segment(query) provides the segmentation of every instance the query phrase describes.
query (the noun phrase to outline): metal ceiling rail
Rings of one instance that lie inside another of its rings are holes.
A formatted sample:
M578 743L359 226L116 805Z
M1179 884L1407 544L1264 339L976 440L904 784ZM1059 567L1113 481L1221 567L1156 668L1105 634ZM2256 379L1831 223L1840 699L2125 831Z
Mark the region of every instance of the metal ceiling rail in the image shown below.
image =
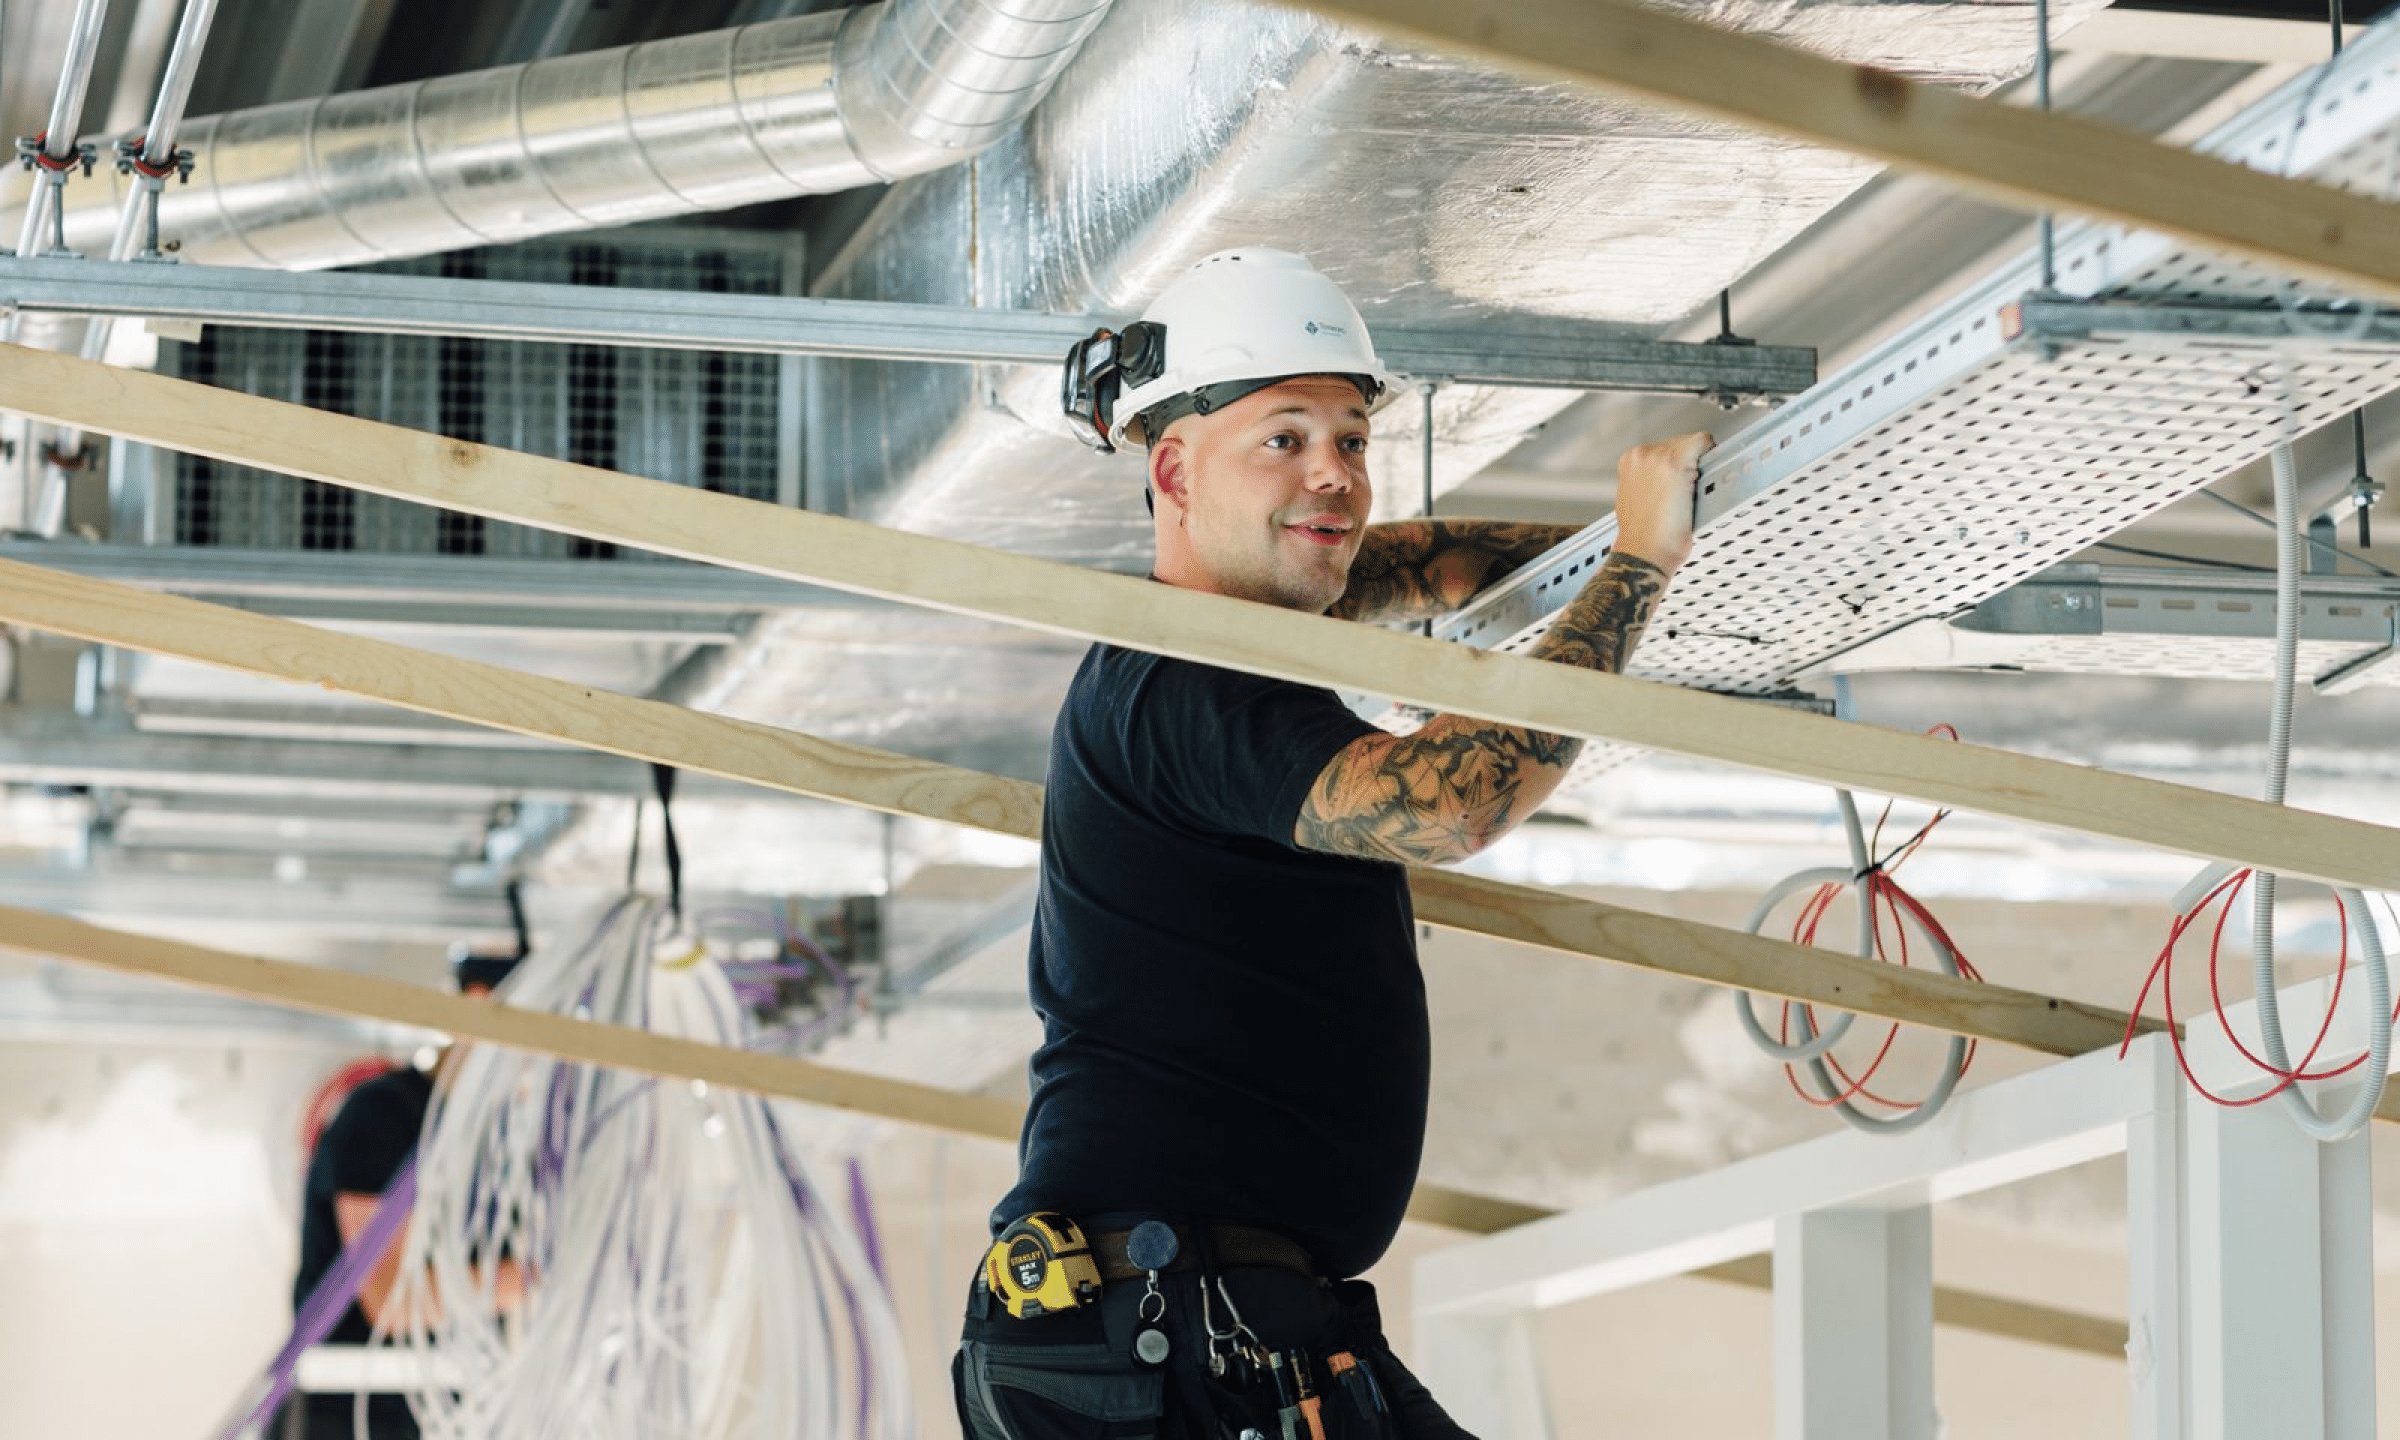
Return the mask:
M500 799L580 800L647 797L654 786L646 763L560 746L372 743L251 736L159 734L107 729L69 716L17 715L0 722L0 784L77 786L177 793L391 801L455 798L480 804ZM702 776L687 780L678 798L775 803L783 798L772 792Z
M496 886L473 893L405 878L347 875L290 879L193 874L154 864L107 864L81 870L46 866L0 866L0 893L19 906L121 922L292 927L328 934L382 940L419 938L445 942L461 936L507 934L510 917Z
M1699 540L1635 660L1632 673L1715 690L1763 693L1899 627L1977 605L2304 433L2400 386L2400 321L2374 310L2306 296L2258 268L2187 250L2159 235L2086 225L2061 231L2056 250L2057 283L2083 298L2039 294L2040 258L2030 252L1715 451L1704 463ZM2295 82L2202 142L2216 154L2378 191L2390 188L2400 112L2400 30L2385 26L2359 41L2338 70ZM1614 528L1604 521L1515 575L1435 632L1489 649L1527 646L1605 552ZM1625 756L1621 748L1586 755L1589 768Z
M293 273L192 265L0 256L0 317L16 310L78 316L138 317L234 326L918 361L1059 364L1071 345L1113 319L931 305L341 272ZM1817 382L1815 351L1805 347L1674 342L1625 335L1619 328L1532 316L1511 316L1465 329L1376 324L1377 348L1387 365L1405 374L1496 386L1768 395L1795 395Z
M2054 568L1956 615L1913 622L1830 659L1822 668L1832 672L1970 668L2189 679L2270 680L2274 665L2275 587L2272 575L2205 570L2069 565ZM2312 576L2303 580L2299 671L2323 695L2365 687L2400 685L2400 579Z
M1437 709L1977 811L2310 878L2382 889L2400 875L2400 830L1971 745L1949 744L1583 670L1495 656L1403 634L711 493L35 351L0 346L0 409L376 493L681 556L1303 682L1378 692ZM195 656L248 634L262 650L211 661L372 695L432 658L375 649L355 636L338 645L269 628L286 623L0 560L0 616L37 628L130 648ZM610 725L578 711L603 697L583 690L497 727L627 753ZM722 772L722 760L676 736L663 762ZM646 717L638 733L668 736Z
M1627 0L1286 0L1298 6L1446 50L1488 58L1519 70L1658 101L1681 110L1828 145L1940 179L2006 205L2040 212L2053 209L2146 229L2327 281L2400 298L2400 212L2378 199L2243 168L2241 157L2190 153L2107 125L1974 97L1873 67L1845 63ZM2352 52L2373 52L2377 66L2391 60L2391 25L2358 38L2343 57L2344 75L2359 73Z
M665 611L721 615L800 608L886 609L889 602L717 567L674 563L634 564L493 555L468 556L191 546L153 546L0 539L0 557L144 588L231 601L354 602L398 606L447 605L466 607Z
M748 632L747 615L682 611L605 610L591 607L499 606L432 601L350 600L309 597L219 596L212 597L221 603L258 612L330 623L389 628L449 630L504 630L516 635L539 631L568 642L611 642L701 645L729 644Z

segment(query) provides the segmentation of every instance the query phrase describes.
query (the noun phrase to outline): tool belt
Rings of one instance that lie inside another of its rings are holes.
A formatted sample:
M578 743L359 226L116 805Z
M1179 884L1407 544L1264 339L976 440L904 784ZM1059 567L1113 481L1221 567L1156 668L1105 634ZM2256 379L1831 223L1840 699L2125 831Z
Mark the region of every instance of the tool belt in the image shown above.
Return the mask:
M1216 1264L1223 1268L1271 1267L1290 1270L1314 1279L1320 1274L1305 1248L1275 1232L1249 1226L1221 1225L1206 1227L1206 1236L1214 1253ZM1129 1260L1127 1250L1132 1231L1092 1232L1088 1238L1103 1281L1111 1283L1142 1278L1149 1273ZM1201 1268L1200 1247L1193 1243L1192 1227L1173 1225L1177 1243L1175 1259L1165 1267L1165 1274Z

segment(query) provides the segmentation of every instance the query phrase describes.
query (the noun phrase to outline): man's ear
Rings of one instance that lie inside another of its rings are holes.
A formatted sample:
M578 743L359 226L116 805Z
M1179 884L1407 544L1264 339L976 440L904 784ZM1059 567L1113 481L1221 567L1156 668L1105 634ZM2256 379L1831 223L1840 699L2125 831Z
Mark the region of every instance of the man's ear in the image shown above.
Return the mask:
M1164 503L1179 511L1188 508L1188 459L1183 438L1178 435L1160 438L1148 455L1149 481L1152 492Z

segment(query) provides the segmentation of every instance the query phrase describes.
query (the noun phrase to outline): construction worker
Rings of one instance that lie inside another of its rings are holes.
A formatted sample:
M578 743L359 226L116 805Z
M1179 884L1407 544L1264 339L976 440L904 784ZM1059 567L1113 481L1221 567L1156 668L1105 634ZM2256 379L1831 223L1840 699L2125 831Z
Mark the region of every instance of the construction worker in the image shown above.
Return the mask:
M437 1075L459 1051L450 1046L431 1070L405 1065L365 1081L347 1096L311 1151L304 1188L300 1262L294 1284L295 1311L306 1311L320 1282L374 1218L386 1190L415 1151L428 1112ZM357 1429L358 1397L349 1393L322 1392L294 1396L268 1434L288 1440L413 1440L420 1433L404 1395L378 1392L365 1397L365 1429ZM398 1233L367 1271L322 1343L366 1346L393 1298L403 1246ZM498 989L523 959L523 940L514 953L459 947L450 957L454 983L462 995L485 998ZM502 1261L495 1269L494 1292L503 1308L516 1304L522 1294L522 1278L514 1262Z
M1072 1436L1445 1437L1463 1433L1391 1353L1362 1273L1396 1234L1420 1161L1429 1089L1429 1021L1404 866L1456 862L1494 843L1550 796L1578 755L1579 741L1451 714L1397 737L1364 722L1328 691L1101 644L1082 661L1054 730L1029 985L1047 1037L1033 1058L1017 1185L993 1212L996 1243L975 1283L953 1378L969 1440ZM1171 284L1135 326L1082 343L1068 359L1065 408L1087 442L1146 449L1158 582L1371 623L1442 614L1572 533L1573 527L1422 519L1370 527L1369 418L1391 389L1357 310L1301 256L1243 248L1208 256ZM1689 547L1701 434L1634 449L1619 462L1617 545L1531 653L1589 669L1620 669Z

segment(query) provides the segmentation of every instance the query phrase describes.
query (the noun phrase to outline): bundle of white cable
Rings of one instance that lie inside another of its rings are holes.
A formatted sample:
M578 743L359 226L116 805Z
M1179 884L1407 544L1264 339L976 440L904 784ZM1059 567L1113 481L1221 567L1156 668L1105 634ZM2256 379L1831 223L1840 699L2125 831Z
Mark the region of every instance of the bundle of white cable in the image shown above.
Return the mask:
M831 1204L790 1142L791 1108L758 1098L476 1045L461 1056L437 1099L419 1154L419 1194L395 1294L399 1344L434 1351L455 1388L419 1390L410 1399L430 1440L794 1437L900 1440L915 1433L896 1317L849 1221ZM733 1046L747 1044L753 1026L716 963L689 941L673 941L662 905L632 898L612 907L583 947L534 953L512 979L500 1001ZM510 1315L495 1311L495 1257L523 1267L525 1298Z

